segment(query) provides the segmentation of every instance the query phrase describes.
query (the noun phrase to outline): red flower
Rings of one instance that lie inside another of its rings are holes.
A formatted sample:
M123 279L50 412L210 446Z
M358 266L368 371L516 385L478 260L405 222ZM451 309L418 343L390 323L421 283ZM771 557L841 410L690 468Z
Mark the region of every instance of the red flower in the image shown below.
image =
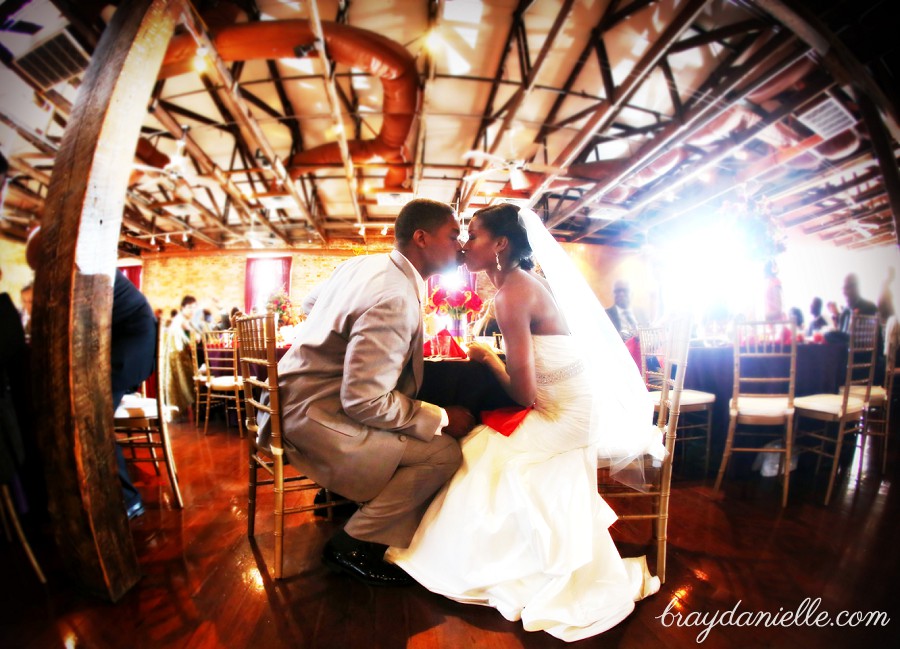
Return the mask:
M464 305L466 301L466 296L464 292L459 290L448 292L446 300L449 308L458 309Z

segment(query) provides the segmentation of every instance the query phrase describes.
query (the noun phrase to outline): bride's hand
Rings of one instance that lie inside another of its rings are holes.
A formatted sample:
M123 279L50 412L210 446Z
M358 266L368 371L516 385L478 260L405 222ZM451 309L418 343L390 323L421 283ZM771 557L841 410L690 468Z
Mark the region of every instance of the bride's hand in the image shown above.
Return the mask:
M468 347L468 355L470 360L485 363L489 357L496 355L494 351L489 347L481 343L473 342Z

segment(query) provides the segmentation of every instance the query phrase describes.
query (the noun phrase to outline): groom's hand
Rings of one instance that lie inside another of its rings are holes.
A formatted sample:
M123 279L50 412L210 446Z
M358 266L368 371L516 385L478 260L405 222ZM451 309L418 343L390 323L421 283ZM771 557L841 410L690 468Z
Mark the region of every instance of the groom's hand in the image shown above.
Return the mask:
M444 408L447 413L449 422L442 430L442 434L446 434L458 439L463 437L474 428L476 422L474 417L468 409L462 406L448 406Z

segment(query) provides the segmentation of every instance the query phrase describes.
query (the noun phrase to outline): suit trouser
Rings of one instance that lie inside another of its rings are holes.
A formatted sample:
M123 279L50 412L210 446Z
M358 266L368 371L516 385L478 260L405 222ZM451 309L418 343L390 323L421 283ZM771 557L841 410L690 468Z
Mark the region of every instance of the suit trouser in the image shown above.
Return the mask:
M409 438L397 470L382 491L358 510L349 520L344 529L347 534L356 539L402 548L408 547L422 517L435 494L453 475L461 463L462 456L458 441L450 436L440 435L427 442L413 438Z

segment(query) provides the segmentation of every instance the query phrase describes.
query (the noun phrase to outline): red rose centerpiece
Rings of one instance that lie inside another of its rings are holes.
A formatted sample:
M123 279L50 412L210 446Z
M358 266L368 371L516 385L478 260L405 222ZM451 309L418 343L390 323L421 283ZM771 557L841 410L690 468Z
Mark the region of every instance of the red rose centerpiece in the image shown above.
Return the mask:
M461 338L464 324L469 318L470 314L477 314L483 306L483 301L473 289L447 289L439 286L432 293L425 307L426 314L436 314L442 316L449 316L451 320L449 327L451 333L454 337Z

